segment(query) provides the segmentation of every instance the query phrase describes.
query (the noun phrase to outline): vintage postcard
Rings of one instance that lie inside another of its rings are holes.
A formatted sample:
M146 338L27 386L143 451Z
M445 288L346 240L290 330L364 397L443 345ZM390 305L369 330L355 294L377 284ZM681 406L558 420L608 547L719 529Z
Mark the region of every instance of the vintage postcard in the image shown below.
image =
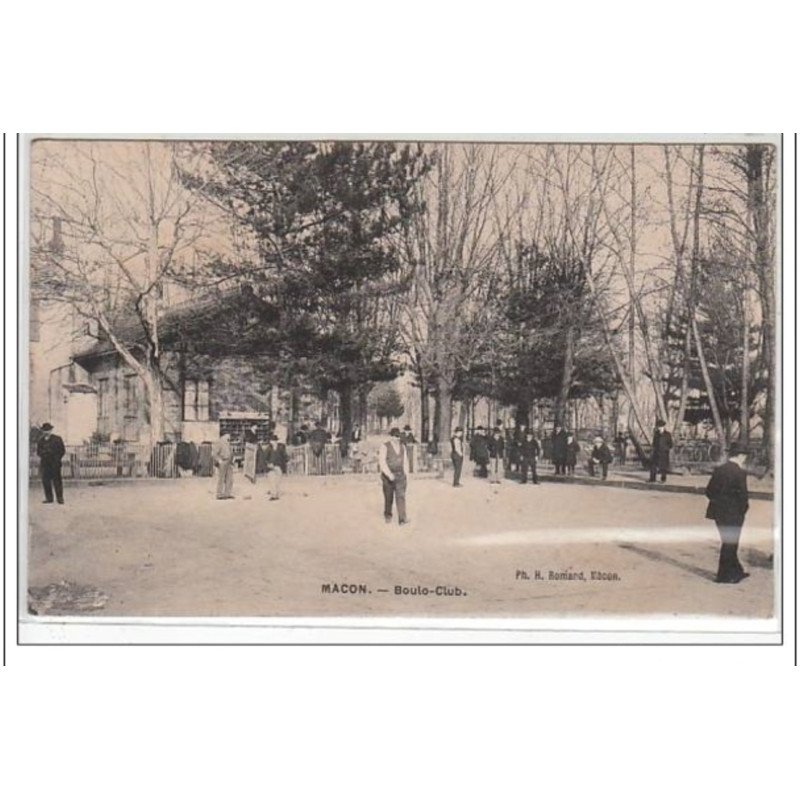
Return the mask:
M365 139L28 137L21 151L22 354L27 399L23 421L20 616L22 641L105 637L111 628L122 642L141 624L165 642L184 624L246 634L250 641L283 641L293 625L319 632L379 630L402 642L402 630L544 631L582 641L604 630L676 642L682 634L773 642L781 637L780 425L781 141L777 136L604 137L437 137Z

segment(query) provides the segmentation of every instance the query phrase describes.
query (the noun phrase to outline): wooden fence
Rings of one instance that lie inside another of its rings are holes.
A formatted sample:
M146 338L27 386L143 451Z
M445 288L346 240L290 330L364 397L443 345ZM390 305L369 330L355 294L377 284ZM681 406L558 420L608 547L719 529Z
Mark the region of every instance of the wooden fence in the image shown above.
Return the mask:
M161 443L152 448L149 444L119 444L98 443L89 445L67 446L62 465L62 476L67 479L84 480L99 480L157 478L177 478L183 475L209 476L213 474L211 462L211 443L202 443L197 448L197 462L195 468L180 470L176 459L178 446L174 443ZM287 446L288 463L287 470L290 474L314 476L354 473L379 473L377 447L368 449L354 445L349 446L347 456L343 458L339 444L327 444L319 454L315 455L310 445ZM441 454L430 454L426 444L407 445L409 467L411 473L442 474L444 461ZM248 460L244 445L241 446L241 457L247 474L254 475L255 449L252 445ZM34 480L39 474L39 458L32 454L29 460L29 477Z
M125 478L171 478L179 476L175 460L176 444L168 443L158 445L152 449L150 445L122 444L95 444L76 446L67 446L65 456L62 462L62 477L83 480ZM39 476L39 457L32 454L29 465L29 476L33 478Z

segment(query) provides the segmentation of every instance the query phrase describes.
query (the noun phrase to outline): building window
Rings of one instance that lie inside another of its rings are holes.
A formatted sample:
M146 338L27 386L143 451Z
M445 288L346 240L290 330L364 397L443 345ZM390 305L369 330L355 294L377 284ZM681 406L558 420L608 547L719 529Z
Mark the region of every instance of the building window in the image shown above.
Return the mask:
M183 421L209 421L209 382L206 380L188 379L184 381L183 400Z
M138 377L134 374L124 376L124 412L126 418L134 418L138 416L138 385L137 387Z
M100 420L107 420L109 415L109 378L102 378L98 380L98 416Z

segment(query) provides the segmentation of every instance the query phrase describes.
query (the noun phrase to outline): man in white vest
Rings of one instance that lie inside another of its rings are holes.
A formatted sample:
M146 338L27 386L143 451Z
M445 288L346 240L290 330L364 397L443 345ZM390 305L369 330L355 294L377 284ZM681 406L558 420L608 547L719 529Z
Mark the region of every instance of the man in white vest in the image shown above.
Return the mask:
M406 492L408 468L408 458L406 448L401 441L401 433L399 428L392 428L390 432L390 438L379 447L379 461L384 499L384 518L387 523L391 523L393 502L396 500L399 525L407 524L405 498Z

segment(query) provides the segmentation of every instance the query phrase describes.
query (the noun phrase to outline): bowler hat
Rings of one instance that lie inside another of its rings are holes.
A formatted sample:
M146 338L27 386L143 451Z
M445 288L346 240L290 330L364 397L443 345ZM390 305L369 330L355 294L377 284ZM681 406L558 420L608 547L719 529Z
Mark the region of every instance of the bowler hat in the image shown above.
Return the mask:
M662 419L658 418L656 421L656 427L662 427L666 425L666 422Z
M390 429L389 435L392 437L399 437L401 434L400 428L394 427Z
M734 443L729 446L728 451L728 458L740 455L747 455L747 450L743 447L736 443Z
M42 424L41 429L43 431L52 431L53 429L53 425L48 422L46 422Z

